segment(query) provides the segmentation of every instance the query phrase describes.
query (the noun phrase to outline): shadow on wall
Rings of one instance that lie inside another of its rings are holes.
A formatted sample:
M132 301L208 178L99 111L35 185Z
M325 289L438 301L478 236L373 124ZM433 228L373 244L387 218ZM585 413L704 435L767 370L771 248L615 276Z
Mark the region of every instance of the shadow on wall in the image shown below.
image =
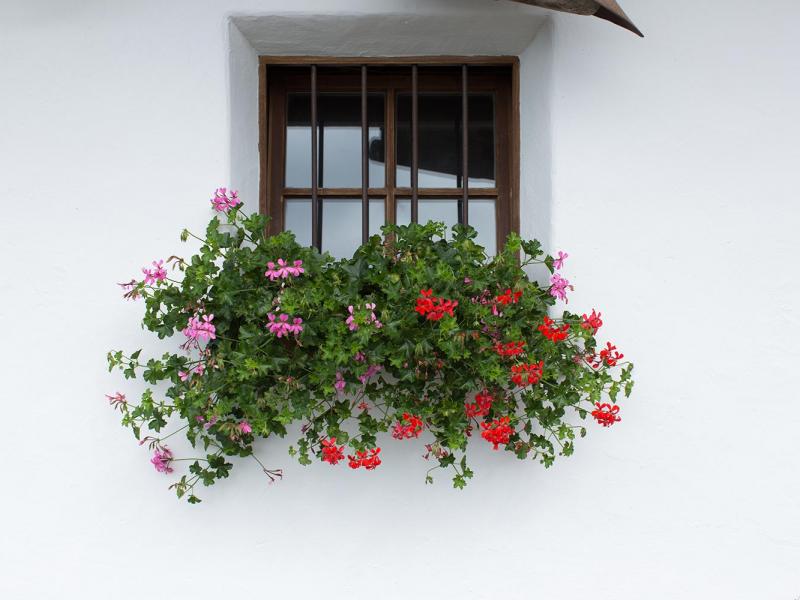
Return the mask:
M535 238L541 241L545 250L551 253L555 250L552 246L552 207L553 203L552 172L553 167L552 134L554 48L555 22L549 18L541 27L532 42L520 56L520 126L521 130L520 167L520 192L521 198L520 233L525 238Z

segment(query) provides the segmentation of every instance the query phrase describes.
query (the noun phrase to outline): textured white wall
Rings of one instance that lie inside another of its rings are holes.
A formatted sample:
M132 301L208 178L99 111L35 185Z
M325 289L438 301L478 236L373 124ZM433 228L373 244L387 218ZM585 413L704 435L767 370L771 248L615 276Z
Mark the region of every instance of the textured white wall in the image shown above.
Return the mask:
M593 433L551 471L476 447L475 478L464 492L453 491L444 477L433 487L421 484L425 465L414 449L387 443L385 465L368 476L318 465L302 469L285 456L281 442L265 444L267 463L286 468L286 481L272 487L246 462L194 508L176 501L102 399L105 392L138 389L104 373L104 352L111 347L135 348L149 338L135 327L142 306L122 303L113 283L131 277L149 260L184 250L176 238L181 226L202 227L209 191L230 177L249 178L230 147L237 134L229 106L248 106L228 90L249 67L232 65L227 17L286 10L278 0L177 1L5 0L0 9L0 168L6 206L0 222L0 312L4 466L0 475L0 596L7 598L207 598L247 592L286 598L509 598L638 600L645 598L793 599L800 594L800 492L795 340L800 332L797 256L800 80L798 74L800 4L787 0L744 1L628 0L625 7L648 36L644 41L598 20L558 15L523 54L524 227L572 254L567 270L578 287L570 307L603 309L608 332L637 363L638 388L618 428ZM478 21L500 8L508 15L527 15L527 8L480 0L349 0L339 3L348 14L468 11ZM297 0L291 9L317 15L333 10L326 0Z

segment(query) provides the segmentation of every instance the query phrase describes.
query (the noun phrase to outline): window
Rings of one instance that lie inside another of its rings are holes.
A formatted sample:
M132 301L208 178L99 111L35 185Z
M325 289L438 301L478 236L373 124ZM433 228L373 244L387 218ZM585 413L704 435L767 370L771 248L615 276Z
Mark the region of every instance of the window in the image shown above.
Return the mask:
M370 235L377 234L384 223L404 224L437 220L449 225L466 222L478 230L478 241L491 255L510 232L518 230L518 165L517 62L515 58L378 59L365 62L361 59L299 59L261 57L260 71L261 209L271 217L270 231L292 230L302 244L315 246L338 257L348 257Z

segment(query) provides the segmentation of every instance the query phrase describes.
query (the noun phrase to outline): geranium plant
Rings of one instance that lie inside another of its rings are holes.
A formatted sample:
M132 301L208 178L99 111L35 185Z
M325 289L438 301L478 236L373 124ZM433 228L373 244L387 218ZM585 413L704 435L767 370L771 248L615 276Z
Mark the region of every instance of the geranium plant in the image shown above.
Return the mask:
M120 368L126 378L142 377L150 386L135 403L120 393L107 396L139 441L153 451L151 462L158 471L171 474L179 463L166 439L180 431L204 457L185 459L188 469L172 486L179 496L197 503L196 484L210 485L230 474L230 456L253 457L272 480L283 472L265 467L252 450L255 439L285 435L292 424L300 425L300 438L288 451L304 465L314 460L369 471L382 466L381 442L390 435L394 443L417 443L432 467L425 475L429 483L436 468L450 470L455 487L463 487L472 474L466 458L469 441L551 465L557 455L571 455L576 437L587 434L583 422L589 417L606 428L620 421L618 395L632 393L631 366L613 344L596 341L603 322L600 312L553 312L557 301L566 301L571 285L561 274L567 254L545 255L539 243L511 235L496 256L490 257L475 242L473 229L456 225L448 238L443 224L388 226L357 250L351 260L338 260L297 243L290 232L266 236L266 216L244 214L237 194L220 189L211 202L217 213L202 238L184 230L181 239L197 238L202 246L188 259L173 256L143 269L143 276L124 284L126 298L144 300L143 326L161 338L178 337L181 346L157 359L115 350L108 354L109 369Z

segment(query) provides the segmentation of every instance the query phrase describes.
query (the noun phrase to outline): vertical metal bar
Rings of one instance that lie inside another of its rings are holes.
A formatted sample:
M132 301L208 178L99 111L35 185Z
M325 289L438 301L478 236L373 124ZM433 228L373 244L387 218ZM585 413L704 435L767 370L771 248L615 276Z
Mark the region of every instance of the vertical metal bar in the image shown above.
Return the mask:
M461 168L463 194L461 216L461 222L465 225L469 225L469 174L468 170L469 162L469 149L468 128L469 122L468 105L469 101L468 92L468 68L465 63L462 67L462 170Z
M463 128L461 122L461 115L459 119L453 121L454 131L454 138L457 149L458 156L455 167L456 181L456 189L462 189L464 180L463 175L463 160L459 157L463 157ZM457 207L457 224L464 224L463 198L463 194L456 199ZM459 108L463 109L463 106Z
M318 128L318 138L317 149L318 157L317 180L317 187L320 189L324 189L325 185L324 175L325 177L325 163L324 159L325 153L325 123L324 119L318 117L317 130Z
M386 89L384 118L385 136L384 143L385 161L385 182L386 190L385 221L396 225L396 204L397 142L397 89L391 86Z
M321 211L319 210L318 185L318 151L317 128L318 115L317 112L317 65L311 65L311 92L310 96L311 104L311 174L311 183L312 235L312 245L321 251Z
M362 137L362 244L367 242L369 235L369 133L368 110L367 77L367 66L362 64L361 71L361 115Z
M418 67L415 63L412 67L412 89L411 100L412 104L411 125L412 159L411 172L411 185L412 189L411 210L411 223L418 223L418 162L419 158L418 153Z

